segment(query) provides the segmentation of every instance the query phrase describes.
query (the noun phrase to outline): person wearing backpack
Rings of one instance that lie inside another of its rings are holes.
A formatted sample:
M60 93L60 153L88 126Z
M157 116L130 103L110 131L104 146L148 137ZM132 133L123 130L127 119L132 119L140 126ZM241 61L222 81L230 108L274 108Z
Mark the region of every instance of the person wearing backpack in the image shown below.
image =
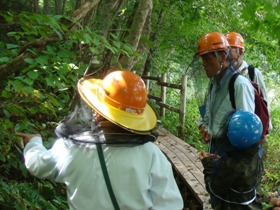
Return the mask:
M227 142L222 138L224 121L228 115L230 113L235 110L231 105L229 93L229 83L230 79L236 72L230 63L229 53L230 47L228 42L225 36L218 32L211 32L202 36L198 42L198 49L196 55L202 59L202 64L206 73L208 78L210 78L210 83L206 100L206 112L203 119L203 123L200 127L202 131L202 137L205 143L210 143L209 148L210 153L221 155L224 154L228 146ZM238 76L234 84L236 99L236 109L242 109L254 113L255 107L254 89L249 80L242 76Z
M226 37L231 48L230 51L230 59L231 63L236 70L242 74L242 75L258 84L261 89L265 99L268 104L268 99L265 82L264 83L264 78L261 71L257 68L253 66L248 64L243 58L244 53L245 49L244 44L244 40L242 36L239 33L235 32L230 32L224 35Z
M145 84L141 77L130 71L122 70L117 70L110 73L103 79L86 77L79 80L78 86L79 95L92 110L95 116L90 127L87 123L81 124L79 133L75 127L75 133L71 133L68 129L60 129L62 138L58 138L50 149L45 148L40 134L33 134L17 133L16 135L24 139L25 146L24 150L25 166L32 175L41 179L47 179L66 185L69 209L88 210L146 210L150 209L165 210L182 210L184 205L182 197L174 177L171 164L163 153L154 142L156 138L153 132L157 124L157 116L155 111L147 102L147 94Z
M230 51L230 61L232 65L237 71L248 79L257 84L256 87L257 85L258 91L260 88L260 91L266 103L267 108L264 107L264 109L268 109L268 115L269 116L265 117L265 121L261 116L259 116L262 120L264 127L265 127L264 132L262 144L265 142L266 136L273 127L271 122L270 115L270 107L267 94L266 87L262 73L260 70L252 65L248 65L248 64L243 58L245 48L244 45L244 40L242 36L238 33L236 32L230 32L224 35L226 37L231 48Z
M199 156L204 168L203 172L206 188L210 195L210 199L213 210L263 210L261 201L257 195L256 189L260 183L263 170L262 160L258 155L258 143L262 134L262 125L261 121L256 114L243 110L237 110L230 114L224 126L224 130L223 139L231 145L231 148L223 155L219 156L202 151Z

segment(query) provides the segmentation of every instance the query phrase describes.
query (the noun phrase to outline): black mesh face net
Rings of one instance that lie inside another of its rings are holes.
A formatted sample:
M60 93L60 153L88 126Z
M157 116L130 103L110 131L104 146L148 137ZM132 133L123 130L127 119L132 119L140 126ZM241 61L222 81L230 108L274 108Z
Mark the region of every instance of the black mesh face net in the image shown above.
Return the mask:
M142 135L131 132L122 128L107 120L103 118L97 122L95 118L94 112L80 97L75 105L74 110L67 116L62 120L59 123L55 130L55 132L58 138L63 138L71 140L77 143L105 144L135 145L142 144L150 141L152 142L156 140L156 135Z
M60 138L63 137L67 138L69 136L74 134L81 133L86 131L90 131L93 129L92 126L95 126L95 121L93 113L94 113L92 109L80 98L77 101L73 111L67 116L62 120L59 123L55 130L56 135Z

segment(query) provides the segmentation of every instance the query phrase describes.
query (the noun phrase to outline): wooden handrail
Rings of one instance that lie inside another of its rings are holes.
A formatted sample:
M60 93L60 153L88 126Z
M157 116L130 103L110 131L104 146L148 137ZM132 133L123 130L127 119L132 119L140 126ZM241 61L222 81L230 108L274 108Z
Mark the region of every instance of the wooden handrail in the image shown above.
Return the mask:
M150 84L149 80L151 80L156 81L156 85L160 85L161 89L160 97L152 95L148 93L148 98L151 99L155 100L156 102L160 107L160 117L164 117L165 115L165 109L175 112L179 114L179 126L178 130L179 134L179 137L184 140L184 128L185 124L186 108L186 103L187 83L187 76L185 75L184 74L181 80L181 84L174 84L166 82L166 78L167 78L165 73L164 73L160 75L162 76L161 77L157 77L148 75L143 75L142 78L146 84L147 90L148 92L150 88ZM180 89L180 107L178 108L174 107L170 105L166 104L166 88Z

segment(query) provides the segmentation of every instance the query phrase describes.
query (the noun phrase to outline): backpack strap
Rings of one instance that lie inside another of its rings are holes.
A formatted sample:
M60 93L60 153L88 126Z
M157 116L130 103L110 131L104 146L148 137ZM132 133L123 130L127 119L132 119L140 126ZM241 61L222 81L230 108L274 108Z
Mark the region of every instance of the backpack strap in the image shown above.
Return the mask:
M98 154L99 158L99 160L103 174L106 184L107 189L108 191L115 210L120 210L120 208L117 201L114 193L113 190L110 180L106 165L104 156L103 151L101 144L96 144Z
M253 65L249 65L248 67L248 71L249 77L251 81L254 81L254 76L255 72L254 71L255 67Z
M235 73L235 75L234 73L230 79L229 84L229 94L231 103L233 108L236 109L235 99L234 92L234 85L236 78L241 74L239 73Z

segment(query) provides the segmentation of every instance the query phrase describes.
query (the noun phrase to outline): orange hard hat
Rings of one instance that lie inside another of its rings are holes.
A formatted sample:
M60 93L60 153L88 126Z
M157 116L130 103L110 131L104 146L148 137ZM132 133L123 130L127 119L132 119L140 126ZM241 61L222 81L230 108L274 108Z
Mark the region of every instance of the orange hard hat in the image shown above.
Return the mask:
M238 33L234 32L230 32L225 35L225 36L228 41L229 45L232 47L236 47L244 49L244 42L243 37Z
M229 43L224 35L218 32L210 32L201 37L199 41L198 42L198 46L197 55L200 56L211 52L218 51L225 51L230 49Z
M144 110L146 105L147 99L147 95L144 81L137 75L129 71L124 71L120 72L116 71L107 75L103 80L101 85L99 89L99 95L103 98L105 102L121 110L132 113L137 114L141 114Z
M123 70L118 70L110 73L102 80L91 78L80 79L78 83L78 89L81 96L88 105L105 118L113 123L130 131L143 134L152 130L156 127L157 120L157 116L154 110L147 102L147 93L145 84L141 77L131 71Z

